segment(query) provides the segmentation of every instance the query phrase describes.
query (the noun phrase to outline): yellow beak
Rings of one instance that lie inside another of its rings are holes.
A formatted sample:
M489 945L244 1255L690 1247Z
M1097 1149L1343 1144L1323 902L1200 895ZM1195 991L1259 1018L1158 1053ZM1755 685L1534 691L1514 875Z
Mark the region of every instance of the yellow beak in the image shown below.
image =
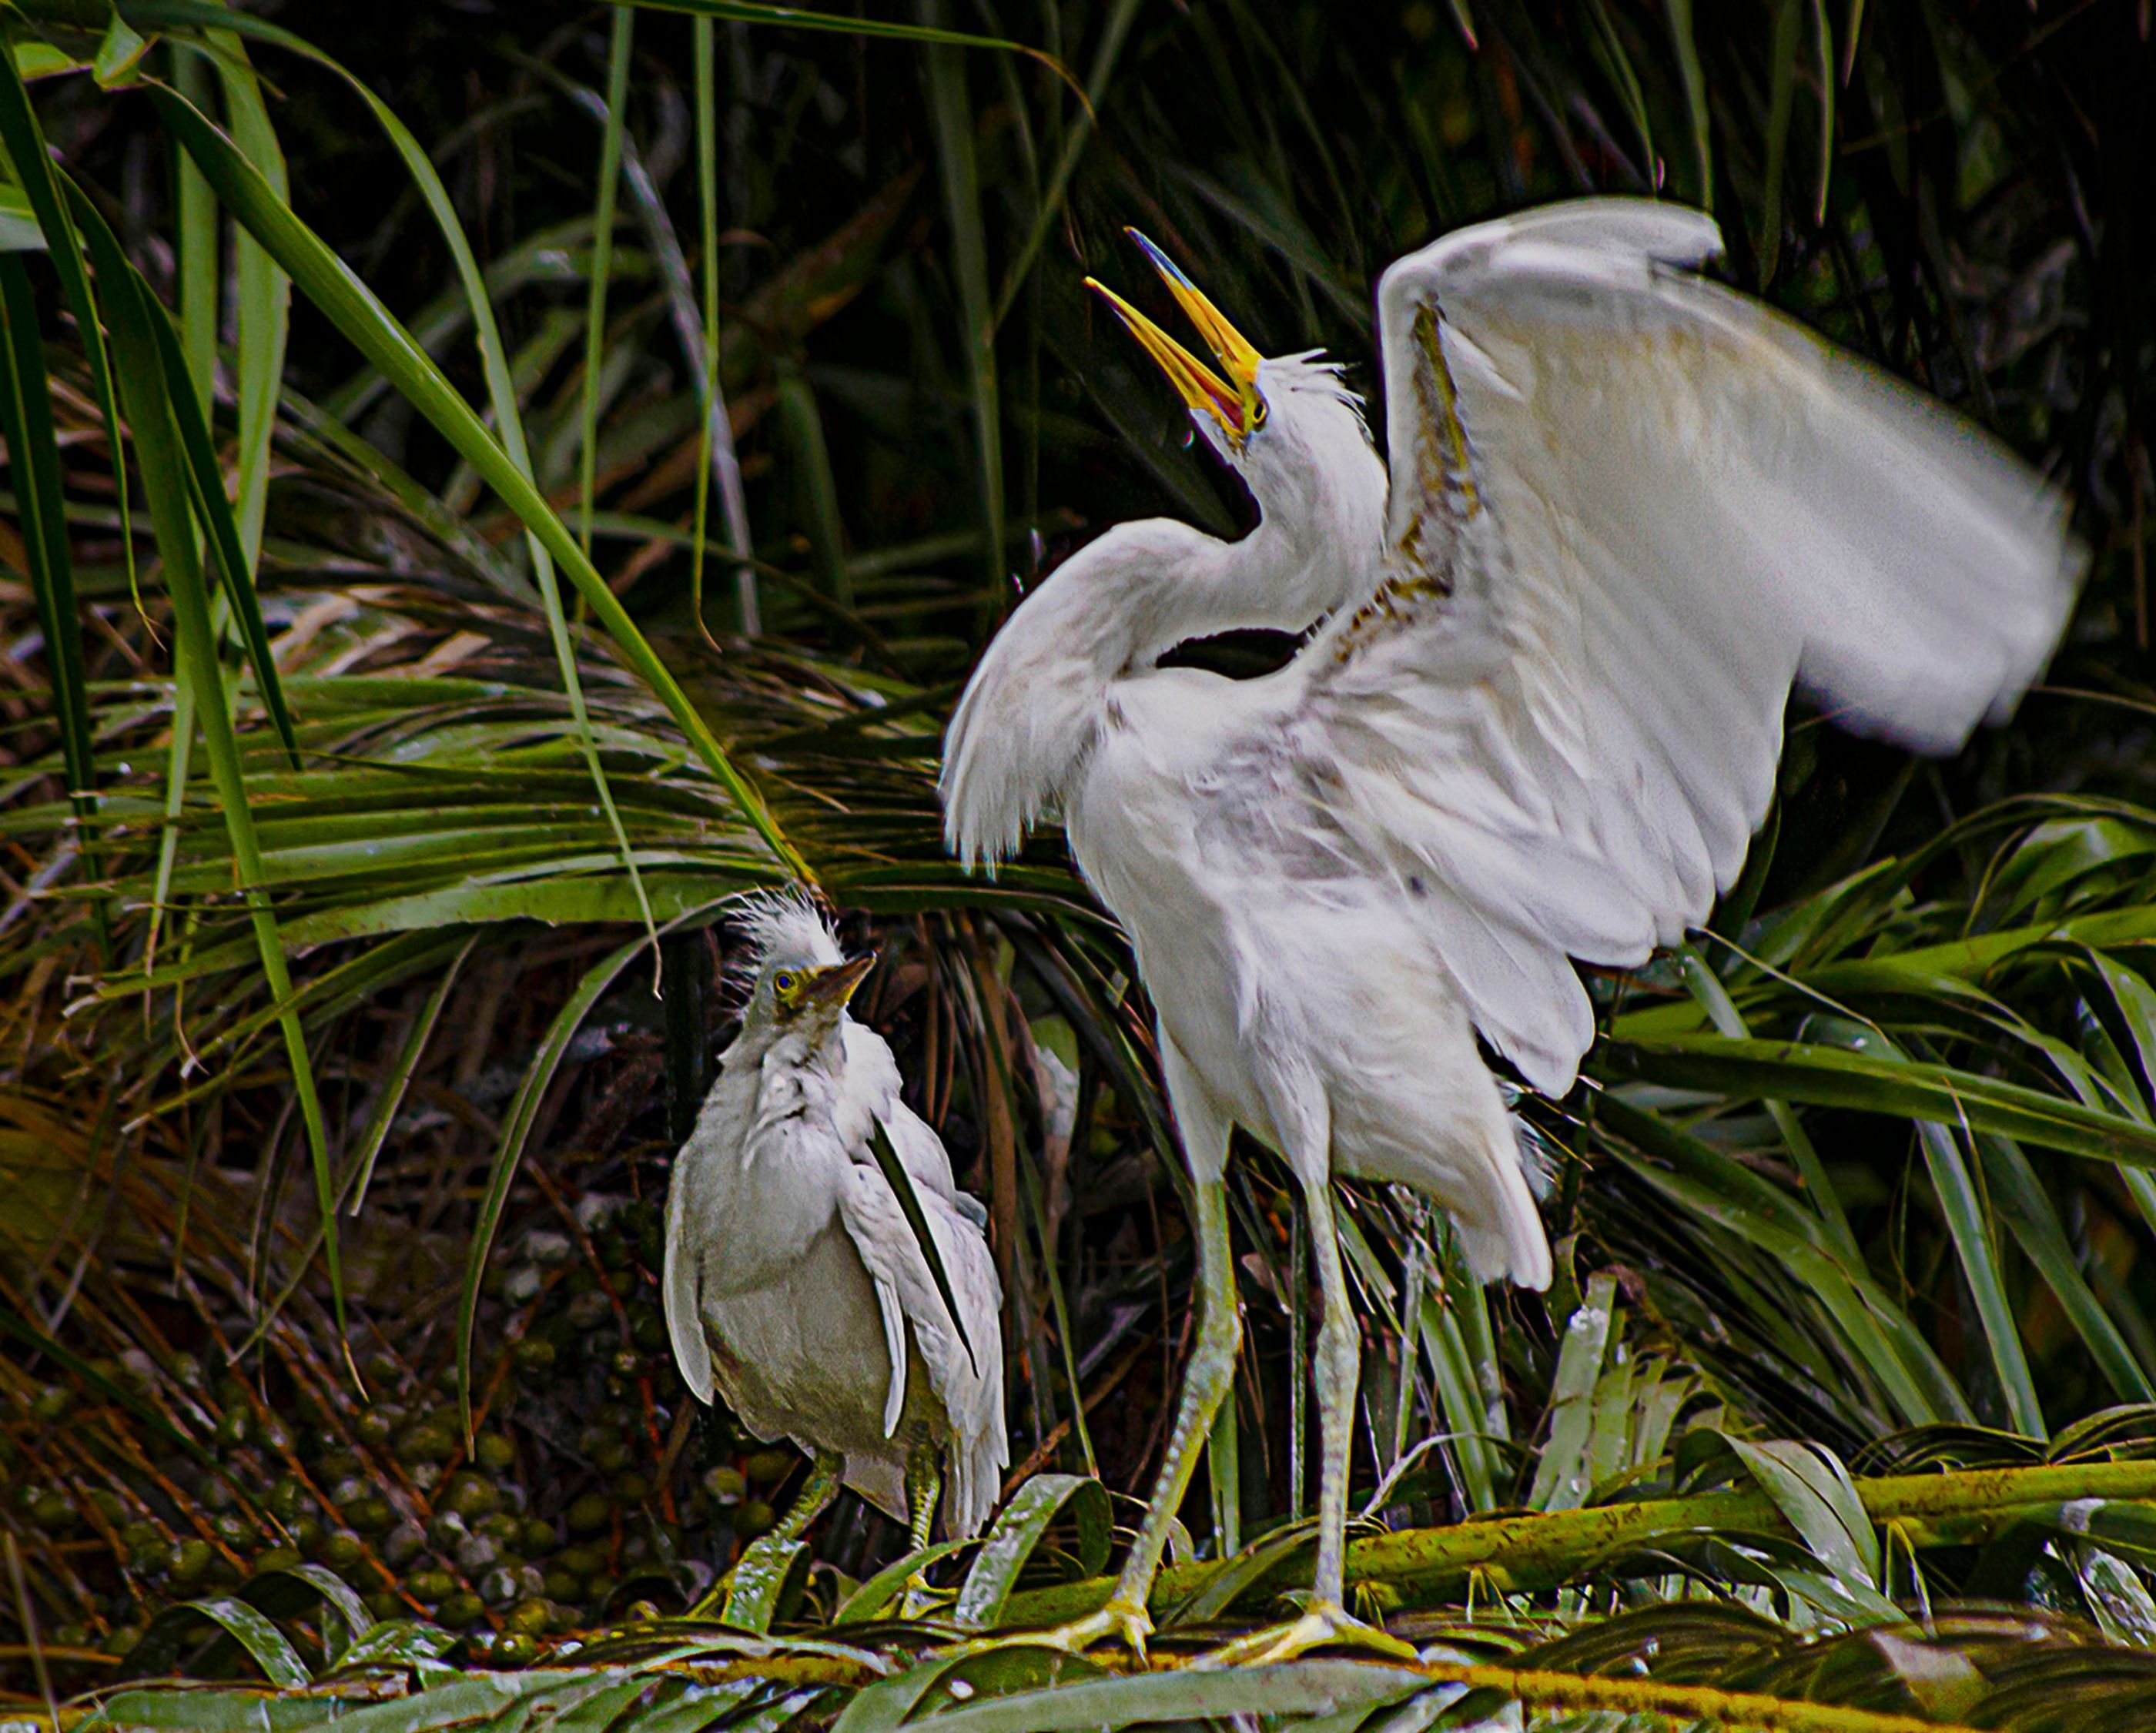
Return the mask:
M1170 292L1200 332L1230 377L1226 382L1118 294L1090 276L1086 285L1108 301L1123 323L1158 363L1192 410L1210 415L1233 445L1239 446L1264 418L1264 406L1255 385L1260 356L1255 349L1160 250L1134 229L1127 231L1147 254Z
M1161 249L1133 228L1125 233L1144 252L1169 290L1207 343L1246 403L1255 400L1255 382L1261 356L1252 345Z
M809 972L798 992L803 1003L844 1006L877 960L872 953Z

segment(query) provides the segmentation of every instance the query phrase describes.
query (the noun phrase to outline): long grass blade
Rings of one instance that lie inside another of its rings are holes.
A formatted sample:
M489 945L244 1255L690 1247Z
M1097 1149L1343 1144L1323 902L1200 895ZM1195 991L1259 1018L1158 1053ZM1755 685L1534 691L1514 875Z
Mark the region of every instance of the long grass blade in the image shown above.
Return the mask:
M77 323L116 474L123 467L124 449L118 406L105 339L90 284L83 265L81 242L69 220L57 171L12 54L0 54L0 149L3 149L49 250L69 310ZM131 595L136 585L127 491L122 489L118 496L121 551Z
M52 414L33 291L20 253L0 253L0 435L5 438L33 601L46 651L69 801L77 820L85 871L93 884L101 877L95 755L69 531L61 482L61 459ZM90 910L99 956L110 960L111 939L108 899L100 894Z
M988 256L974 140L974 126L963 61L955 47L940 44L926 50L929 103L952 244L952 269L958 295L962 334L976 437L977 483L986 544L984 577L992 597L989 618L1001 615L1004 546L1001 418L995 351L996 325L989 298ZM941 28L942 0L920 0L925 27Z
M431 361L371 292L316 235L285 208L219 130L172 91L153 89L151 95L167 125L203 167L226 208L259 236L313 303L401 389L552 553L635 671L658 696L777 859L796 879L814 882L808 864L777 825L760 794L742 775L695 707L549 505Z
M181 678L195 688L206 751L267 986L276 1001L290 999L293 985L269 899L239 745L225 700L204 577L198 554L188 474L174 416L176 394L194 407L193 388L175 342L170 351L175 368L169 376L154 321L168 320L94 208L78 195L74 210L111 300L112 331L146 498L150 506L179 643ZM318 1208L329 1229L325 1238L325 1259L341 1341L345 1300L326 1130L315 1075L299 1018L289 1011L279 1020L314 1171Z
M634 9L625 6L614 9L609 37L606 102L602 135L586 313L585 349L579 412L578 530L581 546L588 558L592 541L591 521L594 502L598 413L608 295L612 267L613 231L619 181L628 81L634 44Z
M1697 181L1696 201L1700 208L1712 213L1714 203L1711 120L1705 75L1697 43L1693 0L1665 0L1689 123Z

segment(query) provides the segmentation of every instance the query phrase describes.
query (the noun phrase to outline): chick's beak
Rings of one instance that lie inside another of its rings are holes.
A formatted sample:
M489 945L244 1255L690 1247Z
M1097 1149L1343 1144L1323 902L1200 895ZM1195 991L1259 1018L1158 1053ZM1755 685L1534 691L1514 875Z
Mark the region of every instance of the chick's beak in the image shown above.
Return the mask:
M833 1010L844 1006L876 961L875 952L817 970L808 975L799 992L803 1005Z
M1245 423L1253 423L1257 369L1262 358L1254 346L1229 322L1165 253L1135 228L1126 228L1126 233L1143 251L1174 299L1208 344L1241 399Z
M1109 303L1122 322L1160 367L1193 412L1210 415L1232 444L1240 445L1247 431L1242 393L1225 382L1129 302L1096 279L1088 277L1086 284Z

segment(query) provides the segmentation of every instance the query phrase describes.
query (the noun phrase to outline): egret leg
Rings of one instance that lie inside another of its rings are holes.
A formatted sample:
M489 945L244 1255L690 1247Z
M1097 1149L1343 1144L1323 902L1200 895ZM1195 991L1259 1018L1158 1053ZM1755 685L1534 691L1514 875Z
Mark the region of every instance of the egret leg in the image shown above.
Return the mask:
M905 1479L908 1513L910 1551L917 1554L930 1546L936 1510L941 1496L942 1479L935 1443L925 1434L916 1437L909 1449ZM932 1603L936 1592L921 1570L916 1570L908 1578L901 1596L899 1611L901 1618L918 1618Z
M1015 1633L964 1645L960 1653L1016 1643L1081 1652L1098 1642L1120 1641L1142 1662L1152 1627L1147 1604L1173 1524L1190 1484L1214 1418L1231 1390L1241 1333L1231 1259L1225 1187L1217 1172L1196 1185L1199 1314L1194 1351L1185 1371L1178 1410L1162 1469L1146 1515L1108 1602L1097 1612L1047 1631Z
M819 1452L808 1477L788 1511L769 1531L750 1543L732 1571L720 1618L726 1624L761 1633L767 1628L803 1536L814 1520L836 1499L844 1462L838 1452Z
M1345 1530L1354 1404L1359 1377L1360 1336L1348 1293L1341 1258L1328 1176L1304 1187L1323 1310L1312 1367L1320 1419L1321 1463L1317 1556L1312 1592L1300 1617L1285 1625L1236 1639L1207 1658L1206 1665L1262 1664L1288 1660L1321 1646L1347 1644L1413 1659L1413 1646L1349 1615L1344 1605Z

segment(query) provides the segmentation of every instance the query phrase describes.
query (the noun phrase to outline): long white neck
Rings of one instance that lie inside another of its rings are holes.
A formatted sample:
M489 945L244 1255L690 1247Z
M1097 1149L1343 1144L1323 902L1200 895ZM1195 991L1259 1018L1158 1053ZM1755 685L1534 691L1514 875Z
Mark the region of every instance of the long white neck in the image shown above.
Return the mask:
M1059 802L1091 751L1115 683L1149 671L1167 652L1194 638L1239 629L1302 630L1359 592L1366 551L1378 544L1375 519L1353 530L1300 514L1272 514L1244 539L1227 543L1170 520L1147 520L1116 526L1064 564L1024 602L983 657L947 731L942 783L948 843L963 861L991 863L1014 854L1028 828Z

